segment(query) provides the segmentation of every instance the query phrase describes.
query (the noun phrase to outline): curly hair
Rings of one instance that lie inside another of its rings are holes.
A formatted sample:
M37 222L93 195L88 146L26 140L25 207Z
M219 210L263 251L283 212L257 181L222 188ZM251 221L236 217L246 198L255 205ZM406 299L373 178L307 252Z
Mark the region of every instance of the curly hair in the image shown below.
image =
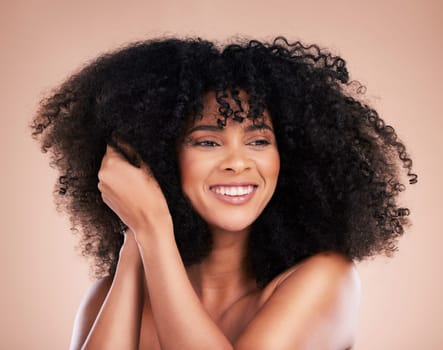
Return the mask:
M181 191L177 159L177 141L190 119L201 116L204 95L215 91L221 117L219 122L223 127L228 117L241 122L244 117L257 120L267 108L272 119L281 160L281 168L276 190L270 202L253 226L249 240L249 263L259 286L264 286L279 273L303 259L320 252L337 251L354 260L359 260L378 254L391 255L397 248L397 241L409 224L409 210L398 206L398 194L406 188L400 169L404 168L411 184L416 182L418 176L412 172L412 162L392 127L384 123L375 110L359 100L358 87L350 80L344 60L314 45L306 46L300 42L290 43L282 36L270 42L242 40L222 46L202 39L158 39L135 43L99 57L69 78L43 101L32 123L33 137L41 142L42 152L51 152L51 165L58 169L60 175L54 191L58 209L69 213L73 230L80 235L82 254L93 257L96 276L114 274L122 241L122 222L103 202L97 187L97 175L107 143L117 147L116 137L129 143L149 166L163 190L174 222L176 241L184 263L188 266L202 260L211 250L211 237L206 225L185 199ZM249 109L246 116L239 101L239 91L244 91L248 99ZM230 106L228 96L232 96L237 106Z

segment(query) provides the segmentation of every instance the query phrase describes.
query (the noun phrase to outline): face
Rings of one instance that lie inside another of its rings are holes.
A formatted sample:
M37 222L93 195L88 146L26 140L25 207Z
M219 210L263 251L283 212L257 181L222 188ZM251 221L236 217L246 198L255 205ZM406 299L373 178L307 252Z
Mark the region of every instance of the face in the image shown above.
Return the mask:
M253 222L257 219L273 195L277 182L280 166L279 155L271 120L267 112L264 112L264 123L255 124L250 119L246 119L241 123L228 118L226 126L222 128L218 127L216 120L221 118L218 111L219 106L215 99L214 94L209 94L205 99L202 119L197 119L195 123L189 127L179 150L179 163L183 193L188 199L193 207L208 224L211 230L236 231L248 230Z

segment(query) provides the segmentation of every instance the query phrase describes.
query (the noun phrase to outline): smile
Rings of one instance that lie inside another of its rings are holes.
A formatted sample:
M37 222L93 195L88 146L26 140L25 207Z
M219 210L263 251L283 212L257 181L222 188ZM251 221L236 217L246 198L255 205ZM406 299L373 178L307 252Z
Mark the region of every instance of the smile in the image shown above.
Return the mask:
M215 186L211 188L211 190L219 194L231 196L238 196L245 195L250 193L254 191L254 186L250 185L248 186Z
M214 193L217 198L222 201L231 204L243 204L247 202L254 194L257 187L256 185L237 185L233 186L223 185L210 186L210 191Z

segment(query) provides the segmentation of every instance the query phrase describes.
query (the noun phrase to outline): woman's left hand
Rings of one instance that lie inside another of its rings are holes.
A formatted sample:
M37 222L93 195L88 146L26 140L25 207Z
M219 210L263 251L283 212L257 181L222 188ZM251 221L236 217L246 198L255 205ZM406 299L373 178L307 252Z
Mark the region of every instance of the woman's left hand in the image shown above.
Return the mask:
M150 171L149 167L144 162L139 169L132 165L119 153L108 145L98 175L99 180L98 187L102 195L103 200L136 235L140 232L148 232L152 234L163 232L166 230L172 230L172 220L166 200L160 187Z

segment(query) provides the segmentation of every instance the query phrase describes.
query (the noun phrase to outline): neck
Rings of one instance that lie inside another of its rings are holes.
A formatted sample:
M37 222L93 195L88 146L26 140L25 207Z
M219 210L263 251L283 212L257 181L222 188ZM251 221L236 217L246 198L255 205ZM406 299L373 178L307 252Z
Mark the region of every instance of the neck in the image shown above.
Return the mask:
M223 232L211 230L213 238L213 247L209 256L200 263L192 266L188 268L188 275L195 290L203 304L209 309L223 309L223 307L233 303L256 289L255 280L248 269L246 261L247 249L249 230L238 232Z

